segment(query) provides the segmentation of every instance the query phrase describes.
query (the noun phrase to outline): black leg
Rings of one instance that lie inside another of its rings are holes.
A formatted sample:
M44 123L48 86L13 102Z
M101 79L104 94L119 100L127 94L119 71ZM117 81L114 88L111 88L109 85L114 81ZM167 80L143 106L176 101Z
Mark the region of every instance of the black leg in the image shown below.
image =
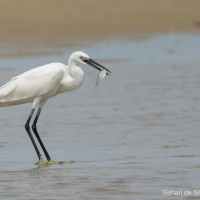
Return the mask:
M43 150L46 157L49 162L51 159L42 141L39 135L37 130L37 126L36 125L42 109L40 107L38 110L32 126L33 132L34 132L37 139Z
M37 146L31 133L29 125L31 119L35 109L32 109L27 121L25 125L25 128L29 136L34 147L39 159L41 159L41 155Z

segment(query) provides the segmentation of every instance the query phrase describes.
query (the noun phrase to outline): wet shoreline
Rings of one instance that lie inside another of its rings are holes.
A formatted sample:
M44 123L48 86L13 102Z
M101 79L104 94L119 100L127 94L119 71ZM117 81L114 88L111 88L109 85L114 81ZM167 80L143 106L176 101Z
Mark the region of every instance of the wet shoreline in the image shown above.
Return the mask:
M80 47L112 71L112 76L106 78L99 87L94 87L98 73L87 66L82 66L85 73L85 81L82 87L74 92L63 94L49 100L42 113L38 126L42 138L52 158L56 160L74 160L74 164L66 165L57 165L46 167L38 167L34 165L37 158L31 143L24 129L24 124L31 108L30 104L14 107L0 108L0 118L1 136L0 147L1 151L0 158L0 198L5 199L28 199L46 199L110 199L146 199L159 200L165 198L180 199L180 196L164 196L162 191L179 190L183 191L188 190L192 191L198 189L200 160L199 150L200 146L199 125L200 114L199 104L200 70L199 66L200 36L180 34L168 34L142 41L116 40L107 40L104 44L102 41ZM66 62L68 55L77 48L58 48L60 53L53 53L39 56L15 56L1 57L0 69L1 75L1 84L5 83L11 76L19 74L33 67L55 61ZM181 196L188 199L196 198L192 196Z

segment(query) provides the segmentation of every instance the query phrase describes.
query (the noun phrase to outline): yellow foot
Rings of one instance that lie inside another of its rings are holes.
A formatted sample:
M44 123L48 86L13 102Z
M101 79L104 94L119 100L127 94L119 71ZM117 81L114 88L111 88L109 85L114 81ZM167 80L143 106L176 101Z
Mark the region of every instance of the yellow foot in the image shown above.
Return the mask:
M49 160L48 162L47 160L47 165L61 164L70 164L74 162L75 161L66 160L68 161L59 161Z
M61 161L57 162L59 161L49 160L45 160L45 159L41 157L38 162L35 163L36 165L43 166L60 164L70 164L74 162L75 161L66 160L68 161Z
M65 160L67 161L59 161L58 164L71 164L75 161L69 160Z
M34 163L37 165L41 166L42 165L46 165L48 161L41 157L38 162Z
M46 164L49 165L59 164L58 163L58 162L53 160L48 160Z

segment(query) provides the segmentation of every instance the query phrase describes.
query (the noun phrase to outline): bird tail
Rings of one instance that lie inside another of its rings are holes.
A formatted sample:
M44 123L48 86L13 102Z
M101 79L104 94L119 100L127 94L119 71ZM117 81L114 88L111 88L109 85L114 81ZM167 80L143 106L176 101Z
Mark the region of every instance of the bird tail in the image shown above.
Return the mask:
M7 106L8 102L12 101L13 100L13 96L15 92L15 90L17 86L17 84L12 84L15 82L16 78L14 76L11 80L2 86L0 88L0 107L5 106Z

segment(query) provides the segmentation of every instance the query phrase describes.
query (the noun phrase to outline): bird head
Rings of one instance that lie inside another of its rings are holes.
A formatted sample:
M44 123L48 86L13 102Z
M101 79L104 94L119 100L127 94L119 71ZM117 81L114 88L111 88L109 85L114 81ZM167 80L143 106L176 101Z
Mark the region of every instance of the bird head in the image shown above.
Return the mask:
M77 51L77 52L72 53L70 57L68 62L69 66L74 65L83 64L87 64L91 66L100 71L104 69L105 71L106 69L106 74L108 75L112 74L110 73L112 72L105 67L98 63L92 59L85 53L81 51Z

